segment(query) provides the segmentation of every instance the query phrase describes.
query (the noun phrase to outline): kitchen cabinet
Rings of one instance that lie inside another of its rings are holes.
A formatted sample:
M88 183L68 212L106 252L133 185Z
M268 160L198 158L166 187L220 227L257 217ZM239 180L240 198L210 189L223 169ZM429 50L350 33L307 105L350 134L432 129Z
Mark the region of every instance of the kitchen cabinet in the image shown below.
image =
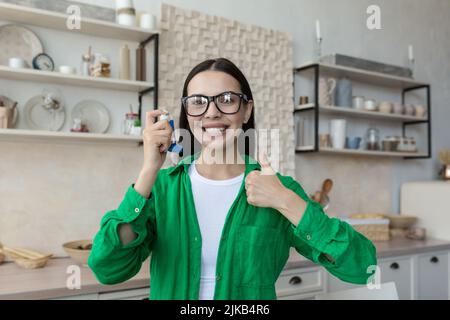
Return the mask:
M423 300L431 299L435 300L440 299L449 299L449 253L445 252L426 254L418 256L418 299L425 299Z
M449 251L439 251L427 253L391 257L377 260L380 272L380 279L383 284L391 281L395 282L398 294L400 300L423 299L449 299L449 289L450 285L449 278ZM327 286L326 291L331 292L355 288L361 286L343 282L327 272Z
M412 293L413 285L413 258L409 256L405 257L398 257L382 260L377 264L380 268L381 276L381 283L391 282L391 281L395 282L399 299L404 300L409 300L413 299L413 291Z
M319 267L314 267L312 268L304 268L290 269L283 271L277 280L275 285L278 299L281 300L294 300L313 299L316 294L324 292L325 287L324 282L325 277L323 268Z

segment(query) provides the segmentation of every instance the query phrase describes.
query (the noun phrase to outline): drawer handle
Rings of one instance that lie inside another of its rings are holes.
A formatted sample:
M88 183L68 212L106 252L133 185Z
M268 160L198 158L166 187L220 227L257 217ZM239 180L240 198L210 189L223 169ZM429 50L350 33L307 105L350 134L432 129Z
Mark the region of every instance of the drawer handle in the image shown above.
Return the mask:
M292 277L289 281L289 284L293 285L297 285L301 283L302 281L301 277L297 276Z
M391 269L395 270L399 269L399 264L397 262L393 262L390 266Z
M435 256L433 256L430 260L431 263L438 263L439 261L439 259Z

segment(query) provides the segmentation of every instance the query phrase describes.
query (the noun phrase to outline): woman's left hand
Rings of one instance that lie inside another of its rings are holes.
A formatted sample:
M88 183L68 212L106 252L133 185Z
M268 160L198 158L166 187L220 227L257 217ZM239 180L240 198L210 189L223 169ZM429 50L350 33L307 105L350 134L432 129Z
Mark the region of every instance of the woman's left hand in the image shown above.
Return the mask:
M252 171L246 176L245 185L248 203L258 207L269 207L277 209L277 205L283 202L282 200L289 194L289 190L283 185L277 176L275 171L271 166L264 153L259 156L259 162L261 165L261 171L257 170Z

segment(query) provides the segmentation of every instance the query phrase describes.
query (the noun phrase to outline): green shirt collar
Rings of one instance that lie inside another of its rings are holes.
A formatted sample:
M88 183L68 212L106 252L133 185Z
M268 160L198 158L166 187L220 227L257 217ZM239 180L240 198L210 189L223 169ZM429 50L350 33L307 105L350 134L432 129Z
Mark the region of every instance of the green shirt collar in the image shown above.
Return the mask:
M199 151L180 160L178 164L167 169L168 170L168 174L172 174L179 171L183 168L186 172L188 172L188 168L189 166L193 161L194 160L198 158L200 154L200 151ZM245 175L254 170L260 170L261 168L260 164L252 157L248 155L245 154L242 156L245 162L246 169L245 170Z

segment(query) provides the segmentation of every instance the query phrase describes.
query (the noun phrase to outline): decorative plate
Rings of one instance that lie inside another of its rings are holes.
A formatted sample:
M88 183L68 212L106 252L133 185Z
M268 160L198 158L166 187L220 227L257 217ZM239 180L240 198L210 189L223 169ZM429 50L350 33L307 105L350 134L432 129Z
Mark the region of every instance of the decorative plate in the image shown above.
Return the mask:
M18 57L25 59L28 63L28 67L32 68L33 58L44 51L42 43L35 33L28 29L20 25L12 24L9 24L0 26L0 64L7 66L9 65L9 58Z
M89 132L94 133L104 133L108 130L110 123L110 115L108 110L103 104L98 101L92 100L83 100L76 105L73 109L71 114L72 122L76 118L81 119L82 123L86 125Z
M62 105L60 110L48 110L44 108L44 101L42 95L37 95L28 100L25 106L25 115L28 126L32 129L40 130L59 131L64 124L65 120L65 110Z

